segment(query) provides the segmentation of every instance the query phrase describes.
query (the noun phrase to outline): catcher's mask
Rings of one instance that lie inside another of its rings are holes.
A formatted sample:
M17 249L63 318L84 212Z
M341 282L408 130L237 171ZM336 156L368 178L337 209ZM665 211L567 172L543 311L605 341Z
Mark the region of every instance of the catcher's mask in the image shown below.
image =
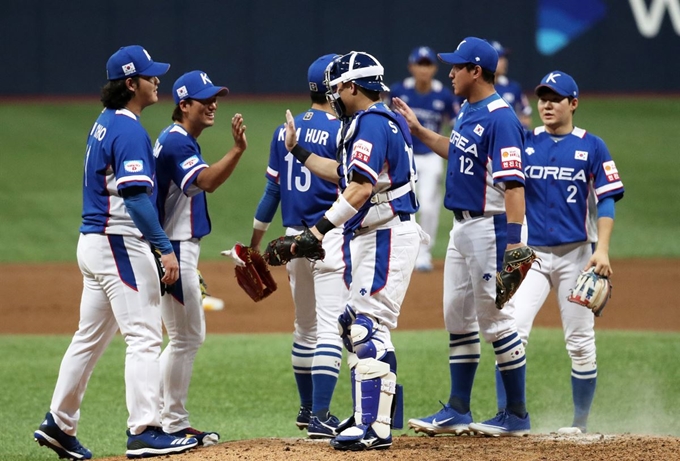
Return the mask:
M389 87L383 83L384 68L377 59L368 53L353 51L345 55L337 58L327 67L325 75L326 97L339 119L346 119L348 115L345 107L337 92L337 87L338 83L343 83L352 82L361 87L371 91L384 92L390 92Z

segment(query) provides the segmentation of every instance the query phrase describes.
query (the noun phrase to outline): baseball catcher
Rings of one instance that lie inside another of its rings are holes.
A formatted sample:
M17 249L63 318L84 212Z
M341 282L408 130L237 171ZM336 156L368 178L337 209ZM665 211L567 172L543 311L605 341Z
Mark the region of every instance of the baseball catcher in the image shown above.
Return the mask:
M273 277L270 272L266 262L262 255L255 249L237 242L231 250L223 251L222 255L232 257L236 263L235 274L238 284L253 300L257 302L267 297L277 289L277 285Z
M496 286L497 290L496 299L496 308L501 309L507 303L517 290L522 282L525 278L533 262L538 259L533 249L527 246L523 246L505 252L503 260L503 268L496 276Z
M611 296L612 290L612 286L609 278L595 273L595 267L591 267L590 269L582 272L578 277L574 288L571 292L567 299L572 302L579 304L588 308L598 317L602 315L602 312Z
M304 257L312 261L317 260L323 260L325 257L325 252L320 241L312 233L309 228L305 227L304 231L298 235L290 236L283 236L271 241L267 246L264 256L265 260L272 266L279 266L288 263L291 259Z

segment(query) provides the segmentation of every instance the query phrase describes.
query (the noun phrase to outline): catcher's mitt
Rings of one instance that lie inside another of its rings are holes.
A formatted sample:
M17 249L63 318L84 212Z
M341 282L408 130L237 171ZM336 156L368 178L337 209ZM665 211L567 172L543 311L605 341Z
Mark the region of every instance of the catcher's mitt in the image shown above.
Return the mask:
M288 263L291 259L304 257L310 260L323 260L325 257L325 252L320 241L312 233L309 228L305 227L304 231L300 234L293 236L283 236L271 241L267 246L264 256L265 260L272 266L279 266Z
M497 273L496 278L496 308L501 309L507 303L517 290L524 279L534 261L538 258L532 248L526 246L505 251L503 262L503 267L502 271Z
M242 245L241 243L236 243L232 249L221 253L224 255L233 257L236 263L235 274L239 286L256 302L261 300L267 297L277 289L277 285L268 268L267 264L260 253L256 249Z
M602 312L611 296L612 290L612 285L610 281L607 277L595 273L595 268L591 267L590 269L581 273L577 278L575 286L571 293L567 299L572 302L582 305L592 310L595 316L601 316Z

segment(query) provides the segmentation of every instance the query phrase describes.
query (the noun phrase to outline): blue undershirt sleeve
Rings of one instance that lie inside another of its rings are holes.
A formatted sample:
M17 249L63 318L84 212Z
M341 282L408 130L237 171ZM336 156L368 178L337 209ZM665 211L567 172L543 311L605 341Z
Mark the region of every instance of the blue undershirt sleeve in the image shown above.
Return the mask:
M280 192L279 185L268 179L263 196L261 198L255 213L255 219L264 223L271 223L280 202Z
M608 197L599 201L597 205L598 218L607 217L614 219L615 215L615 202L612 197Z
M161 226L156 212L149 197L146 193L139 193L130 195L124 194L124 202L128 212L137 227L148 241L164 255L172 253L173 249L167 236Z

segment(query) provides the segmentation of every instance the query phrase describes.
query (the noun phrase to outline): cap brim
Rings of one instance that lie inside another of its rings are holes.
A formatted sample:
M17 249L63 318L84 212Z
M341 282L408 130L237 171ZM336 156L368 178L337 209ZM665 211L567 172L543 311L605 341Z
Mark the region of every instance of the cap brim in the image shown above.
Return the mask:
M444 62L444 63L456 65L461 64L466 64L470 61L462 57L455 52L451 53L440 53L437 55L440 61Z
M539 89L543 88L547 88L552 91L561 96L566 97L572 97L571 93L567 92L564 91L551 85L545 84L540 84L535 88L534 93L538 96Z
M160 76L166 74L170 67L170 64L157 62L155 62L145 69L137 74L139 75L149 77L155 77Z
M206 99L211 98L217 96L226 96L229 92L228 88L224 87L215 86L208 88L204 89L190 96L193 99Z

